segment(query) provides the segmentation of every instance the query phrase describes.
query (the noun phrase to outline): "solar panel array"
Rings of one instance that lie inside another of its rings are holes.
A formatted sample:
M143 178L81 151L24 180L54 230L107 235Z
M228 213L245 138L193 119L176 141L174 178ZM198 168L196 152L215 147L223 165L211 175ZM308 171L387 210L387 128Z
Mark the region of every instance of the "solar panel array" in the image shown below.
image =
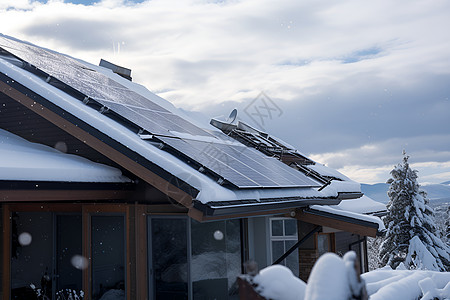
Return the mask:
M0 37L0 46L17 57L34 66L80 92L115 112L122 115L151 133L174 136L171 132L179 132L193 135L210 136L206 131L178 116L154 102L131 90L103 74L91 69L75 59L47 50L23 43L14 41Z
M264 155L252 148L237 144L221 143L223 142L214 143L196 140L186 139L180 139L168 137L160 137L158 138L168 145L200 163L207 168L222 176L233 184L241 188L280 187L317 186L317 183L313 181L296 170L282 163L276 159Z
M265 156L255 149L231 142L231 138L223 134L212 134L164 108L156 103L106 76L92 69L75 59L47 50L24 43L0 37L0 47L19 58L99 103L122 117L154 135L168 147L196 162L217 176L239 188L307 187L318 186L318 183L275 159ZM178 138L177 133L189 134L194 139ZM203 137L196 140L195 136Z

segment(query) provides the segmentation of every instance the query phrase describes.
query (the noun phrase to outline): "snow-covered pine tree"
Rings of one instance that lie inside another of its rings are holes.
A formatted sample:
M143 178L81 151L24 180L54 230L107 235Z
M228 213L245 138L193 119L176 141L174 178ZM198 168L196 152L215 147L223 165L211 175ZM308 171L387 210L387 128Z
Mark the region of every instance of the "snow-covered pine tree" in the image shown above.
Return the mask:
M394 168L390 173L392 178L387 181L391 184L388 193L389 201L387 205L388 213L384 220L385 225L387 229L385 238L380 247L380 258L381 262L380 266L390 265L393 269L397 268L402 261L408 269L424 269L446 271L450 270L450 249L436 234L436 225L434 219L434 213L432 209L428 204L425 192L421 190L417 180L417 171L411 169L408 162L409 157L404 151L403 156L403 161Z
M447 246L448 244L450 248L450 204L447 208L447 218L445 224L445 230L444 234L446 238Z

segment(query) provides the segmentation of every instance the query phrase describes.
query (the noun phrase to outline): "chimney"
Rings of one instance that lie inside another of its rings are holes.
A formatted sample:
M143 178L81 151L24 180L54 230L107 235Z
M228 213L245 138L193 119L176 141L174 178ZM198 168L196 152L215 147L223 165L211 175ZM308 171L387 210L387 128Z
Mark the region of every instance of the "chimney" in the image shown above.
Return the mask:
M131 69L128 69L114 64L103 59L101 59L100 62L99 66L107 68L111 70L115 73L131 81L132 81L131 73Z

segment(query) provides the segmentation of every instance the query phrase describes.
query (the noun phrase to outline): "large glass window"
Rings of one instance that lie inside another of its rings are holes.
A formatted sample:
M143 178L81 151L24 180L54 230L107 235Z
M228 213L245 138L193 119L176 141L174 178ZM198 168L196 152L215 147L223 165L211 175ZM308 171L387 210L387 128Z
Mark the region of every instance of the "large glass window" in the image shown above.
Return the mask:
M149 235L150 281L150 294L156 299L238 299L238 293L235 283L237 276L241 273L240 220L232 220L202 223L182 217L174 218L153 217L149 219Z
M63 207L65 212L51 211L54 207L38 206L43 211L36 211L37 206L19 207L20 211L10 210L11 219L10 228L11 237L9 241L11 264L9 269L10 275L10 299L36 299L36 295L49 300L71 299L69 295L82 295L93 300L117 299L125 299L126 259L126 245L125 214L113 212L100 215L98 207L95 214L84 212L84 219L80 207L74 206L69 209L55 204L56 208ZM83 228L90 230L83 233Z
M233 288L237 275L241 273L240 229L240 220L221 221L206 223L202 223L192 220L191 223L192 257L191 262L192 286L194 299L231 299L235 293Z
M276 261L279 258L291 248L298 240L297 226L297 222L295 219L285 218L271 218L270 221L271 245L272 262ZM299 262L298 251L294 251L285 259L279 263L286 266L297 276L299 275Z
M124 215L114 216L94 215L91 220L92 270L92 299L125 299L125 232Z
M81 254L81 215L60 215L50 212L16 212L12 214L11 235L11 299L33 299L36 294L36 290L40 288L40 293L51 299L56 299L56 293L64 289L82 290L82 272L71 263L73 256ZM35 286L35 290L30 287Z
M150 273L151 282L150 288L154 290L150 293L153 299L160 299L175 300L188 299L188 276L189 272L188 265L188 237L187 218L152 218L149 223L150 227L151 237L150 235L151 245L149 248L151 260Z

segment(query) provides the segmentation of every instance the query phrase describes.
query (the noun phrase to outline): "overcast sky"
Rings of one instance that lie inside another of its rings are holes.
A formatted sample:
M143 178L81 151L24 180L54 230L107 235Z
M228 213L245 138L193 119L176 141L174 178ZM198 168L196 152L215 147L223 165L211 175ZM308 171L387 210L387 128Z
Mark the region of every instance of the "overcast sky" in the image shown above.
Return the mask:
M385 182L389 177L389 171L401 160L403 148L411 156L410 163L418 170L420 183L437 183L450 180L450 30L450 2L446 0L315 1L201 1L130 1L116 0L90 1L0 0L0 32L97 64L101 58L132 69L133 80L142 84L180 108L202 112L205 116L226 118L233 108L238 108L238 118L253 124L286 141L317 161L339 170L353 179L365 183Z

